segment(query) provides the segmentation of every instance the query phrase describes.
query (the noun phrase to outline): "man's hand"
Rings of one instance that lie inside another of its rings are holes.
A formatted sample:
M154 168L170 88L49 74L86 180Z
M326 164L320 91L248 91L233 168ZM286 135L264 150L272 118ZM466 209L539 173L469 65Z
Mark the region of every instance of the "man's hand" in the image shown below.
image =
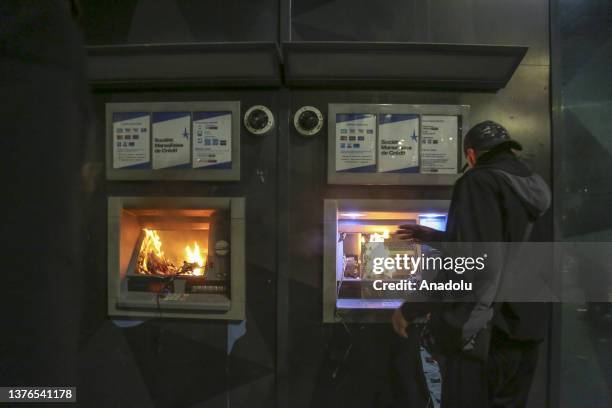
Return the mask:
M397 308L394 312L392 318L392 324L395 331L398 335L404 338L408 338L406 331L409 325L408 321L405 320L401 312L401 308Z
M400 225L398 230L396 233L399 238L403 240L419 243L424 242L430 242L435 241L440 232L432 228L421 225L413 224L407 224L403 225Z

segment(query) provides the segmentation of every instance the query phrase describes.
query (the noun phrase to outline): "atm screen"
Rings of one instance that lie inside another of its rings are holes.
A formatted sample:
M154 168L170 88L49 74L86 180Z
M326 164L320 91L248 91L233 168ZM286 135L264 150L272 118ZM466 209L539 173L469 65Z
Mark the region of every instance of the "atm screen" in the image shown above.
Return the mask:
M419 224L441 231L445 231L446 229L447 216L442 214L423 214L419 216Z

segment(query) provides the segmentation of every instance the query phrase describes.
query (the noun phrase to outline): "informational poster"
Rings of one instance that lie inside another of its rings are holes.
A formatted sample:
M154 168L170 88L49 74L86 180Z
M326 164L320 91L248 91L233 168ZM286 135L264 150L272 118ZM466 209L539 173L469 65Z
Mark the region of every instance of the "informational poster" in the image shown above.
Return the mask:
M113 168L150 168L151 163L150 154L150 114L147 112L114 112L112 116Z
M421 119L422 123L421 148L421 173L428 174L457 174L458 170L458 117L447 115L423 115Z
M153 154L152 162L153 164L153 169L158 169L184 167L190 167L191 125L191 117L190 112L154 112L152 121L153 123L152 128L153 144L152 148Z
M418 173L419 169L419 115L415 114L383 114L379 116L378 141L378 172L413 173Z
M336 114L336 148L335 167L338 172L376 172L376 115L372 114Z
M227 169L232 167L232 116L231 112L193 112L193 141L192 164L192 168L221 169Z

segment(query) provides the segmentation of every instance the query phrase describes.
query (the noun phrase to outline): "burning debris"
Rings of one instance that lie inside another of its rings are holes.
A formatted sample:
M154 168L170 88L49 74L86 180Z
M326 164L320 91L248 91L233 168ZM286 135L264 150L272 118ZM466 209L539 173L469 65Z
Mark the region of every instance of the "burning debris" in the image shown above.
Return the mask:
M185 258L180 266L175 265L163 252L161 238L156 230L143 229L145 234L138 256L136 271L138 274L155 275L180 275L203 276L205 273L206 255L202 255L198 242L194 242L193 250L191 246L185 246Z

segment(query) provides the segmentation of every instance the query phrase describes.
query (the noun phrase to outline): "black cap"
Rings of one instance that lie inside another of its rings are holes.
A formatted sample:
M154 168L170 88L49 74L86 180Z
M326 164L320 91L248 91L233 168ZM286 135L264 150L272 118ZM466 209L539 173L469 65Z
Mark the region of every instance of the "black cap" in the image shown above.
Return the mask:
M464 153L469 147L479 152L491 150L498 147L501 149L504 144L509 148L517 150L522 150L521 144L511 138L509 133L504 127L497 123L489 120L479 123L470 129L466 135L463 143Z

